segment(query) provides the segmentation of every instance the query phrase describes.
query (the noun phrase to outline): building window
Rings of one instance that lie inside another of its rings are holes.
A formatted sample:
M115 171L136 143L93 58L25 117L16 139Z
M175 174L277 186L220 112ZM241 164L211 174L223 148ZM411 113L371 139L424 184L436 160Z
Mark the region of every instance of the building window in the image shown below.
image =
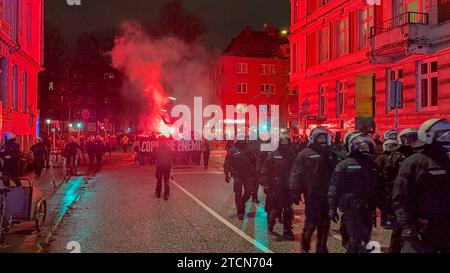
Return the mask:
M14 111L18 111L18 107L19 103L18 99L19 87L19 70L17 65L14 65L13 68L13 88L12 93L13 91L12 103L13 109Z
M264 75L275 75L276 73L275 69L275 65L271 64L262 64L261 67L261 74Z
M32 5L31 3L27 3L27 39L28 43L31 43L32 41L32 29L33 23L32 25L33 20L32 15Z
M237 66L237 73L240 74L247 74L248 72L248 64L246 63L238 63Z
M345 96L347 93L348 85L346 80L336 81L336 117L340 117L345 113L346 103Z
M275 85L273 84L261 84L260 88L261 94L275 94Z
M297 70L298 58L298 48L297 43L293 43L292 46L292 59L291 63L292 67L292 73L295 74L297 73L298 69Z
M24 71L22 74L22 111L25 113L27 113L28 109L28 77L27 72Z
M349 53L349 19L348 17L336 23L336 56L338 57Z
M115 74L113 73L104 73L104 79L107 80L111 80L115 79Z
M49 86L48 89L49 91L53 91L54 89L54 82L49 82Z
M0 79L1 83L0 84L1 92L1 96L3 107L3 108L7 108L8 106L8 84L9 80L8 71L9 67L7 58L2 58L0 62L1 68L1 75Z
M319 31L319 56L319 63L329 60L330 44L330 33L329 28L326 28L326 29Z
M359 10L358 18L359 22L358 27L359 28L358 33L358 49L360 50L366 47L367 43L370 33L371 28L374 26L374 7L370 7L368 8L363 10Z
M248 91L248 84L246 83L238 83L236 89L237 93L247 93Z
M299 0L295 0L294 2L293 0L293 4L292 11L293 9L292 18L292 23L295 24L298 22L299 16Z
M438 64L437 60L429 60L427 61L419 62L419 89L418 87L419 93L418 95L420 104L420 108L430 108L438 106L439 88L438 81Z
M318 97L318 115L321 116L325 116L327 112L327 102L326 98L327 94L328 86L324 85L320 85L322 86L319 86Z

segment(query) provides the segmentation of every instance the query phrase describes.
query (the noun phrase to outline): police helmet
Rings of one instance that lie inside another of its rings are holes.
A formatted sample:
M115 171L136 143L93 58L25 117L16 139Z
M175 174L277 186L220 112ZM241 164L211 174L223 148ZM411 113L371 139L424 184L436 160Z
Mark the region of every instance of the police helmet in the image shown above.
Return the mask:
M427 144L431 144L435 142L446 143L450 143L450 122L446 119L430 119L421 125L418 131L418 139L423 142Z
M401 145L412 145L417 141L418 137L418 130L413 128L408 128L401 131L398 136L398 143Z
M391 152L395 150L398 146L398 141L393 139L388 139L390 140L386 140L383 144L383 151L387 152Z
M331 145L331 138L330 138L328 130L326 128L322 128L318 127L311 131L309 138L309 142L310 144L314 144L316 143L319 136L321 135L325 135L326 137L326 143L329 145Z
M15 139L15 135L14 134L10 132L7 132L3 134L3 138L6 142L7 141Z
M349 141L348 150L351 152L360 152L364 154L372 154L374 151L374 143L372 137L366 134L361 133L357 133L350 136Z
M389 130L385 132L383 137L384 141L391 139L397 139L398 134L396 130L390 129L392 130Z

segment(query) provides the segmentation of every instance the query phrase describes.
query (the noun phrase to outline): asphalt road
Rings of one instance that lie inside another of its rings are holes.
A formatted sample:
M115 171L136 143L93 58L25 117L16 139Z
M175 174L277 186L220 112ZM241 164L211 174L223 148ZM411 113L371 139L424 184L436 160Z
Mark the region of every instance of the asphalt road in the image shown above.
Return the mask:
M149 166L140 166L134 163L134 157L129 154L115 154L105 157L103 170L89 180L79 201L58 232L48 251L68 253L72 250L90 253L102 252L123 253L183 253L187 252L204 253L254 253L269 252L284 253L299 252L300 238L304 220L302 207L295 208L294 232L296 236L296 242L286 242L281 239L282 225L278 223L274 234L268 234L266 215L263 202L258 206L249 202L247 206L248 214L243 222L238 220L235 211L232 184L225 184L222 171L223 153L214 153L210 168L206 171L200 166L175 167L173 171L174 182L171 186L171 197L168 202L154 196L155 181L153 168ZM344 252L337 231L337 225L333 225L329 241L330 252ZM379 228L374 230L373 239L380 242L383 248L387 246L389 233ZM264 200L262 193L259 199Z

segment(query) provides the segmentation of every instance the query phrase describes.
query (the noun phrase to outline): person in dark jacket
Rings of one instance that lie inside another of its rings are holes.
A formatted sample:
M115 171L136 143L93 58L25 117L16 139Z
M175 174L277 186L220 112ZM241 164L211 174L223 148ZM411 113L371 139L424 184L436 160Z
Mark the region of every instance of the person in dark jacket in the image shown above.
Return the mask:
M14 182L17 187L21 187L22 185L19 178L19 162L21 153L20 150L20 145L16 142L15 135L8 132L3 134L4 145L0 146L0 156L3 160L2 172L3 176L3 185L8 191L10 188L10 179Z
M327 197L331 175L338 161L337 155L331 151L330 142L330 136L327 130L323 128L316 128L311 132L309 147L300 152L295 160L289 180L290 189L294 196L295 201L299 202L300 194L304 194L306 219L302 237L301 246L302 252L310 252L310 247L311 237L317 228L317 240L316 253L328 253L327 242L330 227L329 210Z
M253 184L251 180L251 175L254 171L252 168L254 160L253 156L248 149L248 144L244 136L240 136L234 145L230 147L225 158L224 166L225 182L230 183L232 177L234 181L233 190L235 194L235 203L239 220L243 220L245 215L245 205L251 197L253 190Z
M418 140L418 129L408 128L403 130L399 133L398 138L399 147L394 151L390 157L390 164L393 169L393 173L395 173L394 181L392 182L392 186L391 191L389 195L392 200L393 194L393 186L395 182L395 178L398 174L401 166L405 160L414 154L420 149L420 145L418 146L416 145ZM390 253L401 253L401 235L402 231L394 217L394 222L392 226L392 230L390 243L389 250ZM392 201L390 201L391 206L390 209L395 217L395 213L392 207Z
M77 156L79 151L81 151L80 147L78 143L76 143L75 138L72 136L68 136L68 141L64 148L63 153L63 155L66 159L66 163L68 168L70 168L70 173L72 173L76 170L77 162Z
M37 138L36 142L33 146L32 144L30 151L31 150L33 157L33 162L35 173L38 177L40 177L42 172L42 170L45 166L45 161L47 157L48 151L46 146L42 140L41 138Z
M272 233L277 219L281 214L283 217L283 237L285 240L294 241L294 236L292 229L293 211L289 186L289 175L292 167L292 163L296 156L290 148L290 140L289 135L282 134L280 140L280 145L276 151L268 153L261 169L261 184L263 185L266 196L266 208L268 215L268 229Z
M376 202L377 191L379 186L380 174L378 167L373 161L372 157L375 149L371 136L360 133L351 136L349 140L349 148L350 152L348 158L340 162L336 167L332 175L328 196L328 202L330 207L329 216L332 221L336 222L339 220L338 207L342 212L342 219L344 220L346 231L349 236L347 246L347 253L363 253L367 252L367 245L370 241Z
M401 253L430 253L437 252L450 253L450 136L450 122L445 119L433 119L426 122L419 128L418 135L419 140L424 143L423 150L405 159L401 165L399 173L395 181L393 196L393 206L395 211L397 224L401 230Z
M100 135L98 135L95 140L93 144L94 146L94 155L97 166L97 168L101 168L102 164L103 155L104 155L106 151L106 147Z
M157 184L155 194L157 198L161 198L161 193L163 185L162 183L164 179L164 200L168 201L170 194L170 186L171 170L173 162L172 159L172 153L169 147L164 139L159 141L159 145L156 151L156 172L155 176L157 180Z
M211 150L211 142L206 139L204 139L202 144L203 148L204 169L207 170L209 166L209 162Z
M381 220L382 226L386 229L392 229L394 218L394 213L392 210L391 199L392 201L392 193L394 181L397 174L392 162L391 158L395 151L398 147L398 141L395 139L387 139L383 144L383 151L375 157L375 162L378 166L381 173L381 177L380 186L378 194L378 206L381 212Z

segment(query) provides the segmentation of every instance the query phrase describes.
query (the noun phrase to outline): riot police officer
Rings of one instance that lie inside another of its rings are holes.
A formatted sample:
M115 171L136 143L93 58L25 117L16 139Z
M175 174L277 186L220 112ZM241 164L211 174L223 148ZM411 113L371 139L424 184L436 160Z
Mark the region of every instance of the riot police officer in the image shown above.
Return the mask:
M341 161L347 158L350 151L349 150L349 139L354 135L362 133L358 130L352 130L347 132L344 136L342 144L343 146L341 151L338 155L339 157L339 161ZM344 219L340 219L339 231L341 235L342 239L342 246L347 249L349 245L347 245L350 239L350 237L347 231L347 229L345 225L345 221Z
M323 128L316 128L311 133L309 139L310 142L308 147L299 153L295 160L289 180L290 189L297 199L300 193L303 193L305 202L305 210L306 220L302 236L301 247L304 252L310 252L310 247L311 237L317 228L317 240L316 253L328 253L327 242L330 225L329 213L329 209L327 197L331 175L338 161L337 155L331 151L331 143L330 136L327 130Z
M390 157L390 164L396 177L399 172L400 167L404 160L414 154L420 146L416 145L418 138L417 134L418 130L412 128L408 128L401 131L398 136L399 147L394 151ZM393 221L391 237L389 249L390 253L401 253L401 229L396 222L394 217ZM391 199L392 197L394 180L392 183L392 188L390 194ZM392 205L392 201L390 201L391 205L390 209L393 213Z
M10 185L10 179L16 184L16 186L21 187L22 185L19 179L19 167L20 153L21 155L20 149L20 145L16 142L15 135L9 132L2 135L5 142L0 149L0 156L3 160L2 172L3 176L3 184L9 191Z
M233 189L235 194L235 203L239 220L243 220L245 213L245 205L251 197L253 190L253 184L251 180L251 175L254 171L252 168L254 160L252 153L248 151L247 142L244 136L238 136L238 139L233 146L229 147L224 164L225 182L230 183L232 177L234 181Z
M159 140L159 145L156 151L156 172L155 176L157 180L157 184L155 194L157 198L161 198L162 184L164 178L164 200L168 201L170 193L170 186L171 170L173 162L172 157L172 153L165 139Z
M336 167L332 175L328 196L328 202L330 207L329 216L336 223L339 219L337 209L339 208L343 213L342 217L345 223L345 228L349 237L347 245L347 253L355 253L366 252L366 247L370 239L373 222L373 214L375 210L376 194L379 181L379 173L377 165L373 162L372 157L375 148L371 137L362 133L352 135L349 139L349 154L348 158L340 162Z
M397 223L402 231L402 252L410 253L450 252L450 135L450 122L445 119L431 119L420 126L418 133L418 137L424 144L423 150L411 156L403 161L398 175L395 181L393 197L393 205L396 215Z
M268 214L268 230L272 232L277 219L281 214L283 218L283 238L290 241L294 241L294 236L292 229L293 211L289 188L289 175L291 171L292 165L296 155L291 151L290 138L288 134L282 133L280 136L280 141L278 149L276 151L268 153L261 169L261 184L263 185L266 196L266 210Z
M381 218L382 226L387 229L392 229L392 224L394 217L394 212L393 214L391 203L393 186L395 178L397 174L392 164L391 158L398 146L398 142L397 139L389 139L384 141L383 146L383 152L376 156L375 161L381 173L381 178L379 190L378 195L378 206L381 212Z
M31 146L31 150L33 157L33 163L35 171L36 176L41 176L42 170L43 169L45 165L45 161L47 157L48 151L46 146L42 140L41 138L37 138L36 142L35 144Z

